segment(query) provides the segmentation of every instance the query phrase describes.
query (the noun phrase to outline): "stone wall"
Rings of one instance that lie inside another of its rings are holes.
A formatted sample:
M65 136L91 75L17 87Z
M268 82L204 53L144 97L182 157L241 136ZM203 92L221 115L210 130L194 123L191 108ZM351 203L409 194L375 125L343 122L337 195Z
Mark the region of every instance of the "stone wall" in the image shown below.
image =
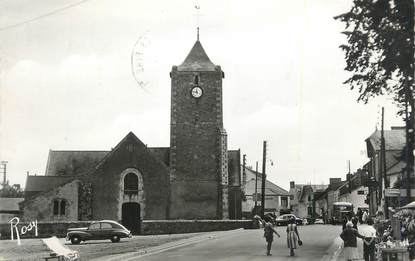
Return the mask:
M253 225L251 220L143 220L141 226L142 228L141 235L163 234L190 233L199 232L218 231L229 230L241 228L247 229L252 228ZM54 236L61 237L65 237L68 228L86 227L94 221L76 221L72 222L66 221L61 221L59 222L38 222L38 237L42 238ZM10 228L10 223L2 223L0 226L0 232L1 236L0 239L11 239ZM20 236L20 238L35 238L35 233L33 229L25 234ZM22 222L18 224L19 228L24 225L30 224L26 222Z
M79 180L74 180L50 191L43 193L32 199L26 200L20 204L22 212L22 221L30 221L34 220L51 221L74 220L78 220L78 190L80 182ZM54 215L53 210L54 204L54 200L66 200L65 209L65 215Z

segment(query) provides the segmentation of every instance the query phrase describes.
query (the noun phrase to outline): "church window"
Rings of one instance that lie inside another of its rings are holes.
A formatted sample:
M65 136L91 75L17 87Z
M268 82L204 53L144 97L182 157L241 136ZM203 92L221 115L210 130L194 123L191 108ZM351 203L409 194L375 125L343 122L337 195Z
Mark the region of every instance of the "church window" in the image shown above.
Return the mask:
M129 173L125 176L124 181L124 193L127 194L138 194L138 176L133 173Z
M58 200L54 200L53 205L53 215L59 215L59 202Z
M55 199L53 202L53 214L54 216L58 216L65 215L66 213L66 207L67 203L66 200L62 199Z
M66 201L64 200L63 199L60 203L60 213L61 215L65 215Z
M199 85L199 77L197 74L194 79L194 83L195 85Z

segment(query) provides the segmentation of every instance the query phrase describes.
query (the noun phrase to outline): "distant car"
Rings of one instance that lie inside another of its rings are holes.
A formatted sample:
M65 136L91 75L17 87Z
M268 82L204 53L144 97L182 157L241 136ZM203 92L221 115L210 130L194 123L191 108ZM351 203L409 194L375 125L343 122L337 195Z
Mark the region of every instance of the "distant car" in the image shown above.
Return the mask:
M314 225L315 224L324 224L324 220L320 218L319 218L315 219Z
M299 218L292 214L285 214L280 216L275 219L275 222L277 226L284 226L288 225L288 224L292 218L294 218L297 225L301 225L303 224L303 220Z
M68 241L70 240L72 244L78 244L82 241L93 240L100 240L109 239L113 242L119 242L121 238L133 237L132 236L131 232L122 225L114 221L110 220L104 220L100 221L91 223L88 227L76 228L71 228L67 229L67 233L66 240Z

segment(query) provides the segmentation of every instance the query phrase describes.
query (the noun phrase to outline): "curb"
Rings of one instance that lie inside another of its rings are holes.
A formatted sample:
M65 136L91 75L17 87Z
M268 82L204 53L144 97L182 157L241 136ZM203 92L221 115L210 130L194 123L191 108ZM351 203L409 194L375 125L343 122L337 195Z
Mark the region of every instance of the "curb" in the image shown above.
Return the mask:
M332 244L327 250L326 252L327 254L322 257L320 261L334 261L338 260L339 255L342 253L343 247L343 240L339 237L337 237Z
M113 255L91 259L91 261L126 261L135 260L147 256L160 253L166 251L190 245L209 240L226 237L241 232L245 229L236 229L238 230L221 231L215 232L211 232L212 234L197 236L172 242L167 243L157 246L141 249L137 251L120 254Z

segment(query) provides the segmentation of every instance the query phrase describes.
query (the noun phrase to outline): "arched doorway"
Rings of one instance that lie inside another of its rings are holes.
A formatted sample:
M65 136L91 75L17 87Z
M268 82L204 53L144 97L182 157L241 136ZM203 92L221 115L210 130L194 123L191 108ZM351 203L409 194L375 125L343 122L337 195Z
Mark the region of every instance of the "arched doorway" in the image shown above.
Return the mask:
M127 228L134 234L139 234L140 230L140 204L135 202L127 202L129 203L124 203L122 206L122 224Z

